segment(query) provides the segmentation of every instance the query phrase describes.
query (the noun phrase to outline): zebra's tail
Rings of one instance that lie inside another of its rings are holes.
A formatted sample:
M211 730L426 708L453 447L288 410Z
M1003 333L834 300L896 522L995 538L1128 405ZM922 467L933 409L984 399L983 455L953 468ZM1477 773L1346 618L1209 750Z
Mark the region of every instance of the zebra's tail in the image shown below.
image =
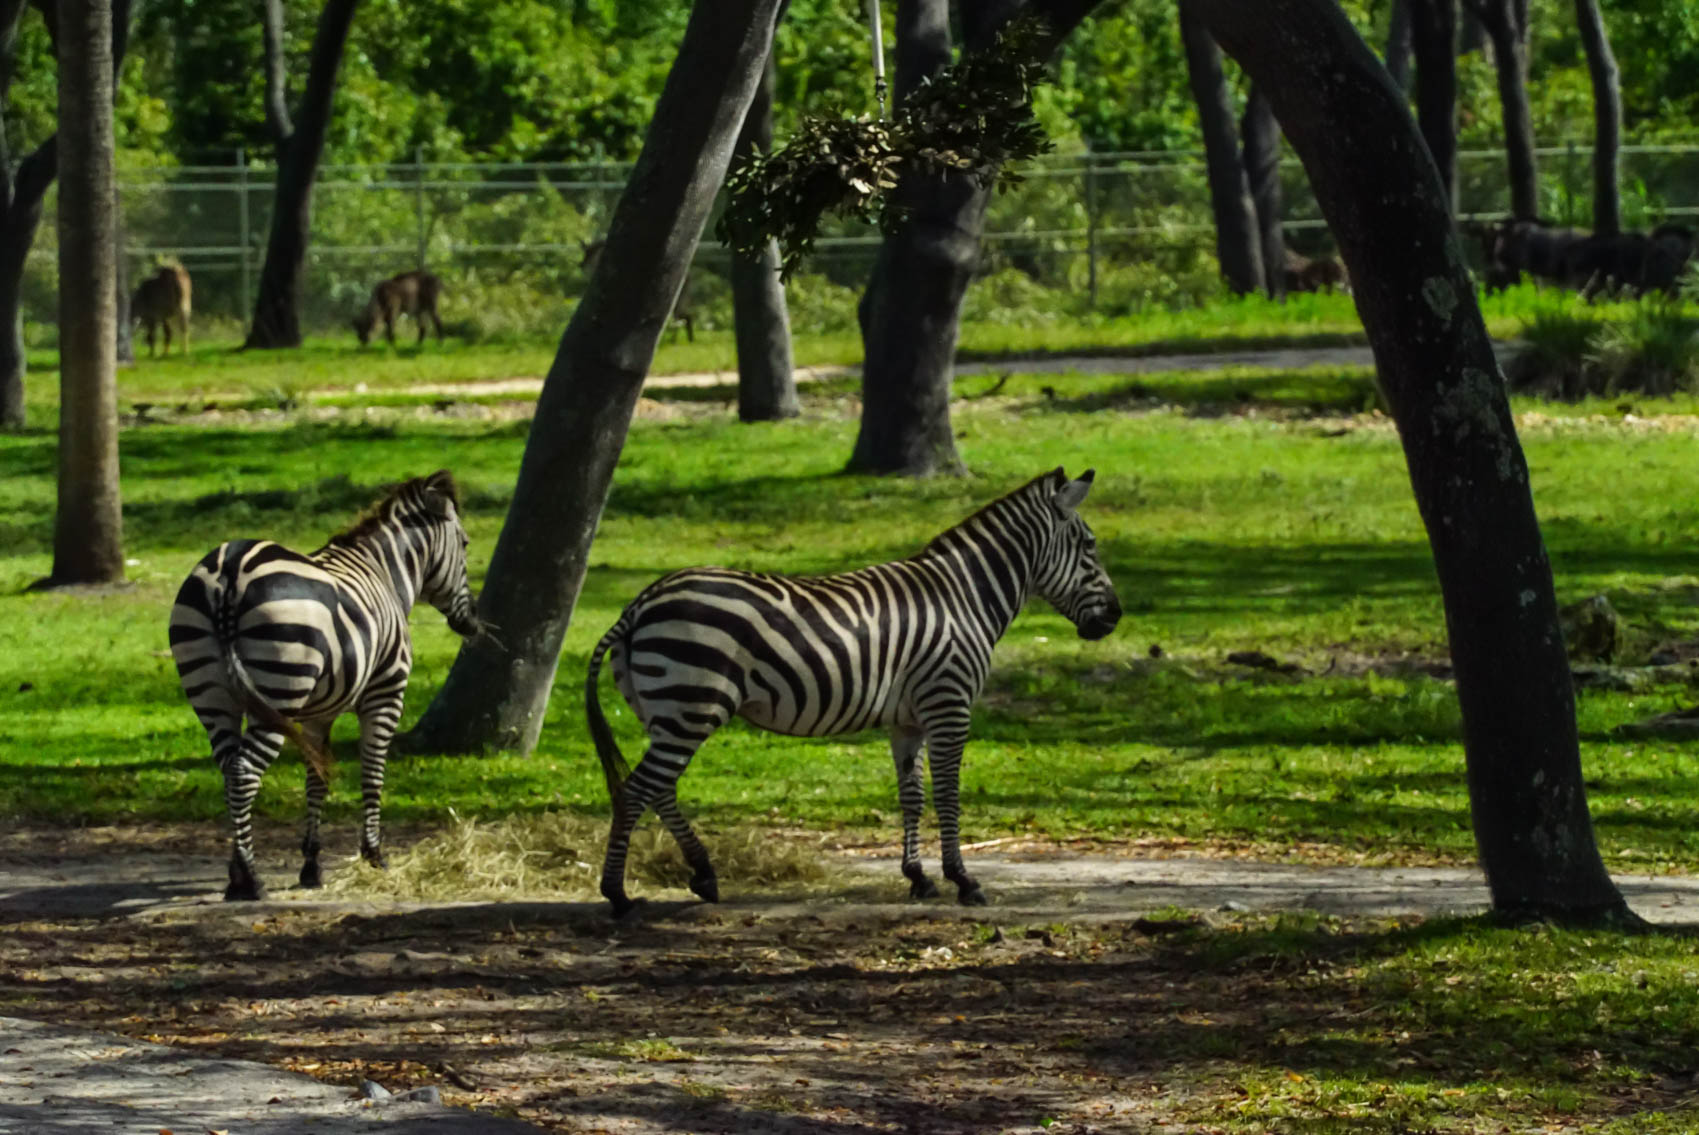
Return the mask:
M628 629L627 621L623 616L603 637L594 649L589 663L585 689L585 707L589 727L604 773L611 800L617 813L623 794L623 788L631 770L614 737L600 703L598 688L598 681L603 658L609 649Z
M332 760L328 745L322 745L308 735L298 723L290 719L266 700L239 657L233 635L219 634L219 645L231 687L244 711L251 719L279 732L296 744L304 759L327 785L330 781ZM215 613L215 626L223 622ZM214 603L224 598L221 590Z

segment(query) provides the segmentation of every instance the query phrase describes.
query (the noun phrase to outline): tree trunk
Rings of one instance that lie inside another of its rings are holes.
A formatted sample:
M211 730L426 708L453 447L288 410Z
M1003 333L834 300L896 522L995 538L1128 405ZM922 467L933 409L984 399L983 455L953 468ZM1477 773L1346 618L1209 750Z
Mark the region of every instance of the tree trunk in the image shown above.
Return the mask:
M1501 108L1512 216L1519 220L1536 220L1539 214L1537 167L1531 109L1527 86L1527 52L1526 29L1518 25L1513 0L1472 0L1471 6L1482 24L1491 43Z
M1279 127L1266 96L1253 84L1248 92L1240 129L1242 140L1242 160L1255 213L1265 290L1270 299L1280 300L1285 294L1285 245L1282 220L1282 197L1279 176L1280 141Z
M1232 96L1222 69L1220 52L1206 27L1194 16L1189 6L1180 4L1180 29L1186 57L1188 77L1196 105L1205 148L1206 167L1216 231L1217 254L1222 276L1235 294L1245 295L1257 290L1265 276L1256 213L1239 153Z
M12 155L4 131L0 126L0 429L21 429L26 425L25 400L26 353L23 335L22 280L30 251L42 217L44 197L56 174L58 161L57 134L51 135L12 169ZM15 65L15 35L27 0L0 0L0 104L8 101ZM126 47L130 7L129 0L114 0L111 11L112 26L111 45L114 70L122 61ZM41 9L51 37L57 37L56 8L50 3Z
M851 471L915 475L958 472L962 467L948 410L962 301L978 264L988 195L965 175L904 177L896 192L911 213L899 230L886 236L857 312L864 344L863 407L859 433L848 466ZM899 0L896 23L896 100L901 101L916 84L951 61L945 0ZM1014 0L983 0L961 8L966 50L973 51L993 41L998 30L1023 6ZM1098 0L1034 0L1023 7L1044 16L1051 44L1059 43L1089 12Z
M1193 7L1271 99L1284 133L1300 157L1347 263L1357 305L1374 352L1380 387L1398 426L1417 503L1427 529L1444 602L1460 706L1473 821L1481 860L1497 911L1577 920L1630 917L1596 850L1581 774L1573 694L1552 579L1505 390L1435 167L1418 139L1399 92L1333 0L1181 0Z
M279 138L276 183L266 256L262 266L252 323L245 348L290 348L301 346L299 306L311 220L311 196L328 129L339 68L358 0L325 0L311 49L309 72L298 115L290 132ZM272 102L282 88L268 77L268 116L275 128L288 125L286 117L279 119ZM273 35L268 7L266 34L269 77Z
M124 573L117 436L115 346L115 222L112 0L61 0L58 6L59 114L65 138L59 147L59 319L61 350L61 413L59 437L58 489L52 585L121 581Z
M776 241L770 240L759 258L733 253L730 275L739 376L738 411L740 419L747 422L790 418L799 414L784 286L779 275L779 253ZM773 130L774 61L769 58L733 152L738 157L751 152L764 153L771 149Z
M115 329L115 361L120 366L133 364L135 360L131 322L130 293L130 277L127 260L127 234L123 221L122 198L114 192L114 307Z
M1410 77L1412 45L1412 29L1411 0L1392 0L1389 18L1384 63L1395 84L1401 92L1408 90Z
M1416 65L1416 105L1421 134L1437 168L1448 207L1454 214L1458 205L1456 48L1457 42L1457 0L1408 0L1412 24L1412 44Z
M501 646L477 639L464 645L441 692L406 741L410 748L434 751L531 750L541 727L563 640L586 569L589 551L644 378L687 271L770 51L779 0L698 0L630 178L611 219L603 254L566 329L538 400L515 491L480 601L480 617L496 625Z
M1618 168L1622 115L1619 71L1609 42L1606 26L1597 0L1576 0L1575 6L1580 35L1587 59L1594 95L1595 142L1593 160L1594 185L1593 206L1593 229L1596 234L1614 235L1620 232L1620 201Z

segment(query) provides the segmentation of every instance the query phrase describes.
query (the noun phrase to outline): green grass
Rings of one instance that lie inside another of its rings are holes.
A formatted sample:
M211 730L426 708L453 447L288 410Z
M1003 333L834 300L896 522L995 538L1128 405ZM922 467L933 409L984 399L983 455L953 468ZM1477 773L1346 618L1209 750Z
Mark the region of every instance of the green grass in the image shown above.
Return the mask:
M969 839L1019 832L1175 839L1319 858L1465 860L1473 854L1453 692L1431 677L1361 674L1362 659L1444 652L1439 597L1394 430L1372 411L1372 385L1363 370L1271 374L1241 369L1209 375L1016 375L995 398L963 398L956 422L972 477L911 482L840 475L856 429L848 393L828 385L800 422L746 426L686 390L677 419L639 419L623 458L567 642L538 752L529 758L398 757L386 788L386 816L415 820L606 808L577 692L589 647L639 588L667 568L705 562L796 572L832 571L907 554L986 500L1056 463L1101 473L1087 508L1130 615L1110 640L1085 644L1049 609L1034 606L1005 639L968 748L964 786ZM43 429L0 440L0 810L28 822L217 820L223 801L200 731L178 693L163 634L172 593L196 558L222 538L259 534L311 549L392 481L447 464L465 484L475 572L481 571L502 521L523 443L524 423L435 422L380 410L359 423L283 421L265 429L153 425L123 433L125 518L132 587L98 595L20 593L50 568L55 439ZM1671 428L1644 428L1612 405L1522 406L1536 495L1564 600L1603 591L1648 639L1699 637L1688 508L1694 403L1641 401L1635 414ZM709 825L798 824L889 835L897 822L888 755L878 736L800 742L733 726L706 746L683 786L688 808ZM1699 828L1690 822L1699 758L1681 744L1616 742L1614 726L1687 703L1685 687L1583 695L1579 709L1599 839L1615 864L1690 869L1699 861ZM419 611L411 717L421 711L452 661L453 637L435 612ZM298 773L268 776L259 805L267 826L299 815ZM1229 651L1257 649L1331 675L1299 681L1226 663ZM628 748L636 748L631 719L608 682L603 697ZM333 792L332 817L344 820L354 807L351 763Z

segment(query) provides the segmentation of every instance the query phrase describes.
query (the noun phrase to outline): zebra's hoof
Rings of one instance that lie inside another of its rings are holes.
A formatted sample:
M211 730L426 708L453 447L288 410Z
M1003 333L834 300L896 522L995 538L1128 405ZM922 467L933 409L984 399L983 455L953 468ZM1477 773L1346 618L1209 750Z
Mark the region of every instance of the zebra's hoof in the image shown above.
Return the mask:
M321 867L317 859L305 862L299 876L299 884L302 888L315 889L322 887L323 883Z
M253 878L240 882L232 880L227 887L223 897L225 902L242 901L259 901L266 898L266 891L263 885Z
M989 900L981 887L977 883L960 890L958 900L961 905L968 906L989 906Z
M362 846L361 851L362 858L371 866L376 869L387 870L387 860L381 848L370 846Z
M716 876L711 873L695 875L689 882L689 889L705 902L719 903L719 895Z
M633 900L622 896L617 899L610 900L612 908L612 916L617 921L622 921L629 918L644 905L646 900Z
M910 898L914 900L932 899L938 897L940 893L935 883L929 878L923 876L911 879Z

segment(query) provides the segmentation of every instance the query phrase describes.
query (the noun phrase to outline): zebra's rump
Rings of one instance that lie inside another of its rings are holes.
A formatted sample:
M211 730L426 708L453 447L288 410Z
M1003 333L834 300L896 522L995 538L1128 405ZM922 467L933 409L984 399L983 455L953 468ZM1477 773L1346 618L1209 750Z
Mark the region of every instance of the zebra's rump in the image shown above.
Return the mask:
M361 601L349 602L335 578L311 558L268 541L243 540L226 543L203 558L180 588L170 618L170 644L186 696L199 707L208 698L228 706L227 656L233 654L265 701L300 718L333 715L347 709L383 658L371 612Z
M644 721L688 736L705 733L736 714L767 730L795 735L823 736L894 723L906 716L903 696L920 660L942 637L933 606L910 601L918 588L893 564L842 575L796 578L712 568L673 573L650 587L628 608L629 630L612 661L623 692Z

